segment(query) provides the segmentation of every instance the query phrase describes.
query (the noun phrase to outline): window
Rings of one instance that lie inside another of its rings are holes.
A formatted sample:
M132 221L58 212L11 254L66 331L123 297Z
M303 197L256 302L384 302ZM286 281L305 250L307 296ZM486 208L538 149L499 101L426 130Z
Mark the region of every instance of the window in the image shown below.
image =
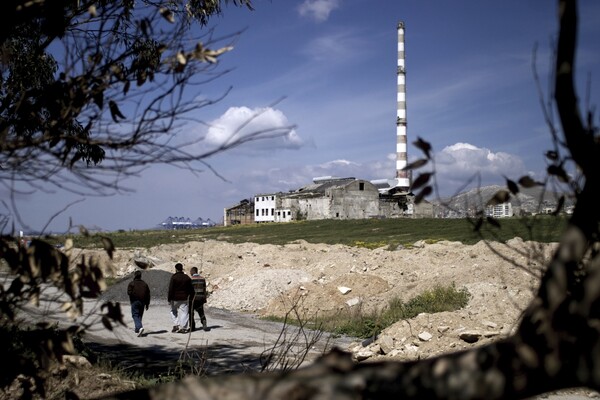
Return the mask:
M288 211L288 216L292 215L291 214L291 211Z
M360 191L364 191L364 182L360 182L359 185L359 189Z
M275 215L274 214L274 210L275 209L271 208L271 216Z
M271 200L274 200L274 196L271 196Z
M256 209L256 215L258 218L259 214L259 209Z
M340 217L339 216L339 212L336 212L336 218Z

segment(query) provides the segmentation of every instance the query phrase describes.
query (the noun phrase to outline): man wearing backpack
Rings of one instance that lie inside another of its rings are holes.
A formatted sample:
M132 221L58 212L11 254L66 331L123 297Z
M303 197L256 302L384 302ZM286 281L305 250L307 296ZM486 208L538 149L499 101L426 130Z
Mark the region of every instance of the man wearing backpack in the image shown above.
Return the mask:
M191 330L194 331L195 327L194 311L198 312L204 331L208 331L209 330L206 319L204 309L204 305L207 300L207 295L206 282L205 278L200 275L197 267L192 267L190 270L193 289L194 287L194 295L190 302L190 314Z

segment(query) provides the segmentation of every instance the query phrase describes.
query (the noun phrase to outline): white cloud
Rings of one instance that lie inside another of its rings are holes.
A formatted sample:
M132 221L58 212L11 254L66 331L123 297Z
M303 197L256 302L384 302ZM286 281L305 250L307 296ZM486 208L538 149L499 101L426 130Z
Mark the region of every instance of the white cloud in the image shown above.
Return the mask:
M206 144L216 147L223 146L239 141L245 142L242 149L255 152L260 151L272 151L276 149L299 149L304 143L283 112L269 107L251 109L247 107L231 107L222 115L211 123L204 139Z
M503 152L494 152L486 148L482 148L466 143L459 143L446 147L436 155L436 176L442 195L448 195L463 187L469 180L475 178L474 185L504 184L504 176L516 179L528 173L522 159L515 155Z
M306 0L298 7L298 11L301 16L311 18L318 22L323 22L327 20L331 12L339 7L341 1L337 0Z
M364 40L354 32L350 30L344 30L317 37L307 43L302 52L310 57L313 62L315 61L340 64L361 56L366 58L369 51L369 47L365 45Z

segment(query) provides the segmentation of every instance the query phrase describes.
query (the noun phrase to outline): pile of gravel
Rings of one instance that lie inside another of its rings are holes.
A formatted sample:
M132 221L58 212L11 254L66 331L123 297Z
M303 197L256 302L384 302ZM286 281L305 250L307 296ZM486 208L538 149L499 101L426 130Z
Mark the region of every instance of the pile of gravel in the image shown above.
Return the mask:
M151 304L162 303L167 303L168 288L170 279L173 274L169 272L161 270L147 270L142 272L142 280L146 282L150 288L151 298ZM127 294L127 287L132 280L133 280L134 274L132 273L120 279L116 283L112 285L102 294L101 299L108 301L116 301L125 303L129 303L129 297Z

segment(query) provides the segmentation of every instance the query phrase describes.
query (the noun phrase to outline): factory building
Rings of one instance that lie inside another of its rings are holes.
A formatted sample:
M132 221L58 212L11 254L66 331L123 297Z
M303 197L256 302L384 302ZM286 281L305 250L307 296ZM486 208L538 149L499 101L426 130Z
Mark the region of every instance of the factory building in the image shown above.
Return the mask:
M404 22L399 22L397 26L397 66L396 70L397 80L397 110L395 122L396 128L396 168L395 177L370 181L353 178L341 178L328 176L313 179L313 183L304 187L284 193L264 193L255 195L252 214L254 222L287 222L298 220L343 219L433 217L433 206L427 201L414 205L414 195L410 192L411 180L411 172L405 170L407 163L407 113L406 92L405 37ZM241 204L225 210L225 224L238 223L238 218L231 217Z

